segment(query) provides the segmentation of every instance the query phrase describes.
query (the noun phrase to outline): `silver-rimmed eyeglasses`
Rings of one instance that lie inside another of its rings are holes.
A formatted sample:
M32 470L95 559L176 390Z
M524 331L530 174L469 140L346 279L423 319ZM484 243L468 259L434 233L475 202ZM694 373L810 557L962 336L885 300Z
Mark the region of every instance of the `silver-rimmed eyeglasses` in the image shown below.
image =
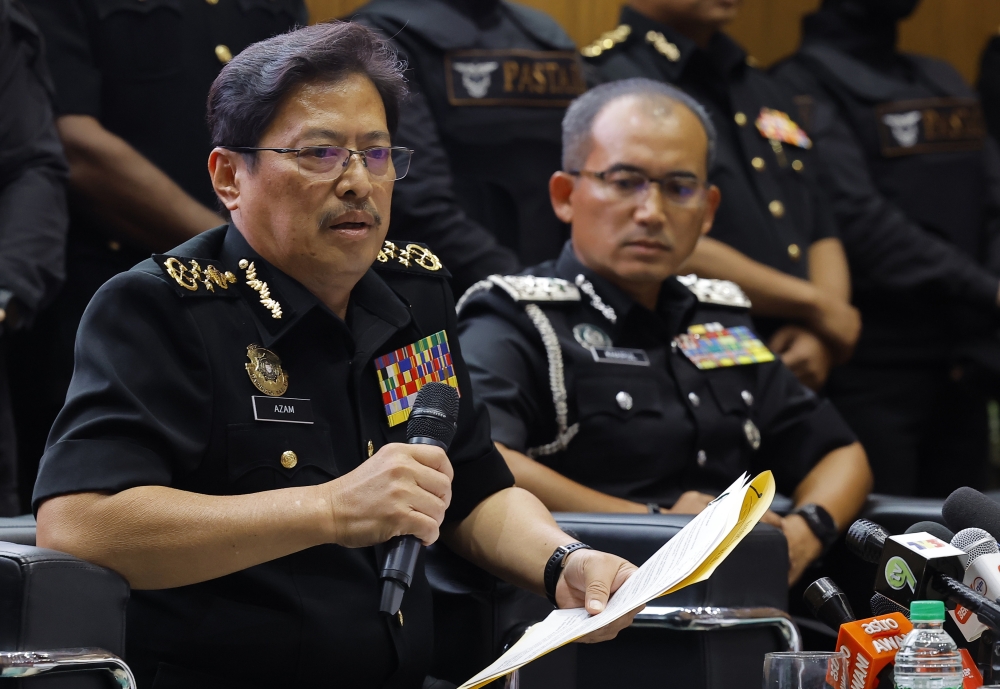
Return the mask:
M698 179L695 175L685 172L672 173L660 178L653 178L640 170L628 167L613 167L603 171L578 170L567 173L576 176L586 176L602 182L613 198L621 201L644 202L654 184L659 187L662 195L670 204L683 208L697 208L704 202L708 184Z
M374 147L360 151L334 146L312 146L300 148L282 148L221 146L221 148L238 152L247 152L270 151L283 154L295 153L300 174L312 180L331 181L338 179L346 170L353 156L358 155L371 177L384 181L395 181L405 177L409 168L413 150L403 147Z

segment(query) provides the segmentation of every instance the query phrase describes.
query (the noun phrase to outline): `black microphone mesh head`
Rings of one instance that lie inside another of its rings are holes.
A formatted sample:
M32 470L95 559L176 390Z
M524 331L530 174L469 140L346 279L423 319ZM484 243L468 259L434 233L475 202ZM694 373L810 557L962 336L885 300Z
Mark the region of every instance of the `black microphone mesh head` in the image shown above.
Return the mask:
M424 384L418 392L412 405L412 410L408 419L406 432L407 438L422 437L432 438L441 442L446 446L450 445L456 432L459 409L459 397L456 389L443 383L432 382Z
M907 529L905 533L909 534L922 532L926 532L946 542L950 542L955 534L949 529L943 525L932 521L922 521L914 524Z
M945 501L942 508L942 514L947 525L956 532L963 529L973 527L984 529L996 539L1000 533L1000 504L974 489L967 487L962 487L954 491Z
M849 551L869 563L877 563L886 539L889 535L881 526L865 519L859 519L852 524L845 537L845 542Z
M951 541L951 545L963 551L969 555L967 567L980 557L987 554L997 554L1000 550L996 540L985 530L977 528L967 528L958 532Z
M870 603L873 616L887 615L895 612L899 612L909 619L910 613L906 607L894 601L879 593L875 593L871 598Z

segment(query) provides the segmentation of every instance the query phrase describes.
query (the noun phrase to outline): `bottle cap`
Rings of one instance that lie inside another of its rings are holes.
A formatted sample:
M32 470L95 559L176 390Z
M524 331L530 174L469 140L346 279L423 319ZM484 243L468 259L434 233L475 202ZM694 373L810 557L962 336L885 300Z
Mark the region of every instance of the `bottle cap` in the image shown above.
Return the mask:
M924 601L912 601L910 605L910 618L912 622L925 621L943 621L945 617L945 607L943 601L932 600L932 601L922 600Z

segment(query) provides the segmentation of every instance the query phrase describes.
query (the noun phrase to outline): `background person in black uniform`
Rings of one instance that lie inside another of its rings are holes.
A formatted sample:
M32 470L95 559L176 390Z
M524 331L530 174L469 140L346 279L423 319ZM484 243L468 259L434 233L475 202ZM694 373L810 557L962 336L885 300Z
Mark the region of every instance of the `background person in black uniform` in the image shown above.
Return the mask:
M26 480L22 494L24 509L28 508L33 480L49 429L64 400L73 369L73 346L82 313L93 294L105 281L158 251L162 251L222 222L205 170L205 160L212 146L204 120L207 91L223 65L247 45L307 22L303 0L31 0L30 9L43 33L56 91L57 125L70 165L70 213L66 287L32 332L14 343L18 359L25 364L11 376L18 403L17 425L22 438L21 467Z
M437 540L506 579L595 613L635 568L620 558L593 550L574 550L551 589L541 575L556 546L573 543L534 496L517 488L490 439L487 413L477 408L456 335L453 303L440 260L423 245L384 243L394 182L408 163L407 151L388 152L405 86L395 54L375 33L354 23L311 26L250 46L222 71L210 93L209 120L216 147L208 160L212 182L233 220L110 280L95 296L84 317L73 383L45 454L35 490L39 542L111 567L128 578L133 590L129 606L127 657L143 686L182 687L421 686L430 664L433 635L429 589L420 567L397 618L378 613L382 544L396 534L414 534L427 544ZM404 445L406 425L384 398L386 376L396 376L378 359L431 338L451 354L423 348L450 372L441 378L461 390L459 425L448 456L437 447ZM609 638L632 620L628 615L589 639Z
M18 0L0 0L0 110L0 516L13 516L22 513L18 492L17 447L11 399L8 390L8 370L23 365L18 359L6 360L9 333L31 325L39 311L51 300L64 277L64 256L67 219L65 192L66 167L53 120L51 98L51 82L45 65L40 34L26 9Z
M634 0L623 8L619 27L583 50L605 81L642 76L675 84L695 97L706 108L719 133L717 160L709 176L723 194L712 237L701 240L686 268L704 277L729 279L740 285L753 300L755 321L772 348L804 383L817 390L823 384L832 363L845 360L852 350L860 329L857 313L849 304L850 284L846 260L816 177L818 171L808 138L797 124L792 94L772 78L754 68L743 50L720 30L736 16L738 4L729 0Z
M502 0L374 0L350 16L388 36L407 62L411 97L402 113L396 142L417 150L408 176L397 185L393 201L393 222L389 237L406 237L431 244L453 274L452 282L457 295L486 275L511 272L557 255L569 231L554 215L546 192L549 176L559 168L561 118L569 102L586 88L574 42L553 19L536 10Z
M995 142L987 138L980 105L973 92L952 67L936 59L896 52L897 23L915 9L917 0L826 1L819 12L803 21L803 43L797 54L776 69L811 112L824 181L849 256L856 303L866 324L852 362L834 372L826 391L864 443L871 460L878 492L942 496L961 485L984 486L987 455L987 415L985 393L973 386L979 376L969 373L964 352L977 353L976 339L988 337L997 315L1000 259L1000 160ZM981 349L987 369L1000 366L996 343Z
M493 437L520 485L535 493L551 510L577 512L697 512L744 471L773 470L779 491L792 496L801 511L783 519L771 513L770 522L782 528L789 542L792 582L854 516L863 504L871 481L864 451L831 405L800 384L749 330L748 300L732 282L673 277L712 223L720 198L719 189L707 182L707 117L694 100L672 87L643 78L598 86L571 105L564 124L564 171L554 174L550 186L553 206L562 219L572 224L572 238L557 261L545 262L520 276L494 277L466 293L459 305L461 337L476 394L489 408ZM722 356L693 351L716 337L738 338L745 357L727 368Z

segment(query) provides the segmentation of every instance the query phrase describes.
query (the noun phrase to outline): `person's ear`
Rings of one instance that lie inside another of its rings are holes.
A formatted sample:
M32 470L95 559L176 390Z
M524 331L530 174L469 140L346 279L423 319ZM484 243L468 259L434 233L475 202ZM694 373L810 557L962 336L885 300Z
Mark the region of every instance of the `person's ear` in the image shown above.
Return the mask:
M575 186L575 178L567 172L557 171L551 177L549 182L550 200L556 216L564 223L570 224L573 219L573 212L571 196Z
M716 185L710 185L706 192L706 201L705 214L703 218L701 230L701 235L707 235L713 224L715 215L721 201L721 191Z
M215 192L227 210L231 212L238 209L240 193L239 186L239 180L237 175L238 159L241 154L216 147L211 151L208 161L208 169Z

